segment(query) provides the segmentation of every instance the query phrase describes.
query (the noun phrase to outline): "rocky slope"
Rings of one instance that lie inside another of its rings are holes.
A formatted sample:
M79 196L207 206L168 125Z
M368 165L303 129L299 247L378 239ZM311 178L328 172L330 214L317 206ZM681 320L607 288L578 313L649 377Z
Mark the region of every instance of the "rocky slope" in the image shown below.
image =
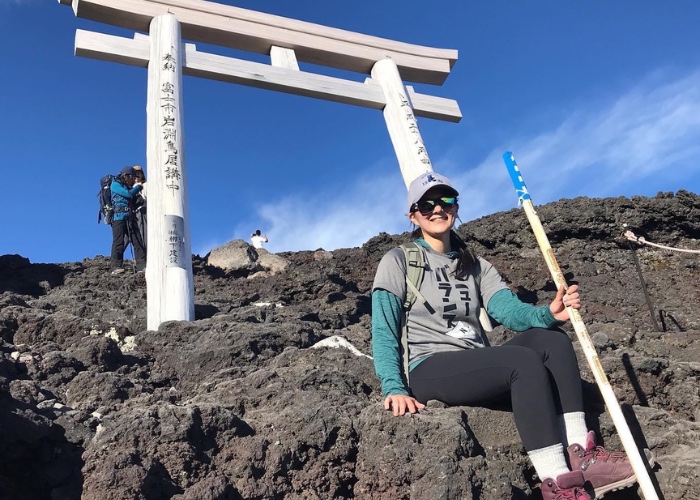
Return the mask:
M434 401L419 415L396 418L385 412L370 358L370 291L374 271L381 256L408 236L381 234L359 248L275 255L275 266L247 265L225 271L195 256L196 322L165 322L157 332L145 329L146 287L142 275L110 276L106 257L65 264L33 264L17 254L0 258L0 499L321 499L344 498L393 499L473 499L540 498L537 483L508 412L468 408L447 408ZM700 497L700 290L700 255L663 250L630 242L621 236L627 228L653 243L700 250L700 196L682 191L649 198L573 199L537 207L566 278L581 285L585 304L581 313L638 444L652 450L658 462L652 476L666 500ZM555 291L524 214L513 209L465 224L458 229L482 256L493 262L523 300L544 305ZM608 447L620 446L584 358L580 356L590 423ZM641 495L633 488L605 495L608 500L638 499ZM635 263L637 257L654 314L653 321ZM495 343L511 334L499 327L490 335Z

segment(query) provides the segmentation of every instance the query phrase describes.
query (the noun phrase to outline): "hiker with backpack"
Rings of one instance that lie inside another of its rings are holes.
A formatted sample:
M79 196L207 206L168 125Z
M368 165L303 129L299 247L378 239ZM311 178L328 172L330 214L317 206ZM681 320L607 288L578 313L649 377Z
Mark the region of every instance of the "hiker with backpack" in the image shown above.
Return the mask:
M449 405L497 407L504 397L509 398L516 425L524 446L542 483L543 500L591 500L587 488L599 497L610 491L630 486L637 480L625 453L612 453L595 444L595 436L586 426L579 368L571 340L559 327L569 319L566 307L581 308L578 286L562 287L548 306L534 306L520 301L489 262L477 256L453 229L458 213L458 192L446 177L430 171L411 182L408 193L408 218L415 226L413 242L391 250L382 258L375 276L372 294L372 339L375 370L381 382L385 408L397 416L421 411L429 400L438 400ZM490 346L478 316L482 307L499 323L518 333L501 346Z
M134 212L134 203L136 196L142 191L142 184L136 182L134 167L128 166L121 169L120 174L114 178L110 186L113 215L112 228L113 241L111 251L111 274L120 274L124 272L123 266L123 256L126 245L131 242L134 250L136 261L136 268L138 272L144 271L146 266L146 250L141 237Z

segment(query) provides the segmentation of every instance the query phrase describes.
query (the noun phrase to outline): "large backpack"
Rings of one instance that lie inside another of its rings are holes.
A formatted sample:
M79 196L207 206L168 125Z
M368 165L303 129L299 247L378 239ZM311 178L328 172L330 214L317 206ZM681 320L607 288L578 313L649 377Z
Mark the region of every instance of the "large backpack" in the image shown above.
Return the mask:
M110 174L100 178L100 190L97 195L99 204L98 221L98 225L102 219L105 224L112 224L114 216L114 209L112 205L112 201L111 184L116 177Z
M404 300L401 335L401 344L404 374L408 384L409 379L408 327L407 326L408 312L418 299L431 313L435 312L420 291L424 277L426 266L424 250L418 243L413 241L401 245L405 257L406 267L406 296ZM494 329L485 308L481 307L479 318L482 328L486 331L490 331ZM480 276L476 275L477 286L480 286Z

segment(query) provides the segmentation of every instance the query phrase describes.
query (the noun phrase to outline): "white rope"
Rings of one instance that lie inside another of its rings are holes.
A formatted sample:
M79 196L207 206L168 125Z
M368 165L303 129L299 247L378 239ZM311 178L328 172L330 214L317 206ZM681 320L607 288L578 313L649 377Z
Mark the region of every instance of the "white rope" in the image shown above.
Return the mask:
M629 240L648 245L664 249L673 251L677 251L691 253L699 253L700 255L700 250L696 250L676 248L662 245L646 241L645 237L640 237L636 236L633 232L628 230L623 235Z

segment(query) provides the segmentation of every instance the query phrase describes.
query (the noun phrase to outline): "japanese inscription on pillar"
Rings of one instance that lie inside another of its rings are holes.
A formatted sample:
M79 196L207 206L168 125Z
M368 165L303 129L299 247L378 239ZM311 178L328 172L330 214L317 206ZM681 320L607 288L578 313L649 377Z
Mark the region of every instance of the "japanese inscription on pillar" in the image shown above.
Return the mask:
M399 97L401 101L401 107L406 115L406 118L409 132L413 138L412 144L418 158L421 163L432 168L431 162L428 155L418 127L418 124L411 105L407 97L403 93L399 93Z
M179 125L177 121L178 113L177 105L179 100L176 94L177 64L177 59L172 52L176 49L171 46L171 52L163 57L161 69L161 80L160 111L161 117L160 124L164 145L163 157L164 161L163 168L166 187L171 190L180 190L182 174L179 165L178 134Z
M158 100L157 122L161 139L157 143L160 150L158 155L163 182L166 188L165 193L172 193L172 200L177 202L184 191L182 169L184 165L181 156L181 144L183 139L180 134L181 128L182 110L177 108L181 102L180 94L179 55L176 47L171 46L170 51L161 56L159 69L160 73L160 82ZM166 267L172 267L185 268L185 262L190 256L186 254L184 218L180 215L175 207L169 207L175 209L175 214L166 209L165 218L165 228Z
M181 216L165 214L165 218L167 235L167 267L174 267L185 268L185 249L184 226L184 220Z

